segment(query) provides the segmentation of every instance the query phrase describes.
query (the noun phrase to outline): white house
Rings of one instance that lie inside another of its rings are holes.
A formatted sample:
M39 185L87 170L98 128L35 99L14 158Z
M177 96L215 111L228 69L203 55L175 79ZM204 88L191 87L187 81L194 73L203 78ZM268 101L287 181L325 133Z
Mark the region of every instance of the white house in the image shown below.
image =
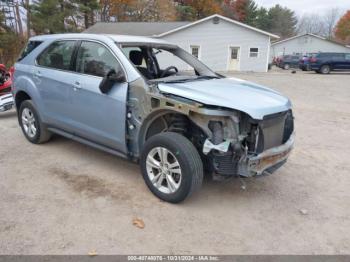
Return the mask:
M231 71L229 70L267 72L270 53L270 40L280 38L275 35L247 25L220 15L216 14L194 22L128 22L106 23L97 23L85 31L85 33L95 33L116 34L137 35L154 37L163 39L176 44L188 51L198 58L214 70L219 71Z
M317 35L311 34L303 34L286 39L276 42L272 43L271 48L271 54L270 59L277 56L286 55L303 55L312 53L325 52L350 52L350 47L328 40L325 38Z

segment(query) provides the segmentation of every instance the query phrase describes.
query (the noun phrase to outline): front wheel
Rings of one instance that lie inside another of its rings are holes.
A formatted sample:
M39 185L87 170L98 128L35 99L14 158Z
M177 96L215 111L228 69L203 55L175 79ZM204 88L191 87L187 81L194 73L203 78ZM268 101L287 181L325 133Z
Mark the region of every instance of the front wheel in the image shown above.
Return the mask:
M288 64L284 64L283 68L286 70L289 70L290 69L290 65Z
M163 200L168 202L175 203L181 202L195 191L201 187L203 176L203 165L199 154L191 142L186 138L179 134L171 132L164 132L156 135L147 140L142 151L141 160L141 169L143 177L147 185L154 195Z

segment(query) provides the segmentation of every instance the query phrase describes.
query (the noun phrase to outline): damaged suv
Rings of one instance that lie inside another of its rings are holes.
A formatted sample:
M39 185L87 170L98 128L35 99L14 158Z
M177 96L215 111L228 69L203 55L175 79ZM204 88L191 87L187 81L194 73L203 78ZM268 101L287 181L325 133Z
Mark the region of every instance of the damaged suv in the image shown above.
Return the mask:
M201 186L204 172L210 173L216 178L224 178L236 176L248 177L271 173L285 163L293 147L294 137L293 117L290 100L277 92L262 86L234 78L227 78L212 71L200 61L176 45L157 39L129 36L82 34L63 34L31 37L28 46L15 66L14 85L14 95L20 125L25 136L31 142L37 144L48 141L53 133L67 137L105 151L140 163L143 177L150 190L158 197L166 201L176 203L182 201Z

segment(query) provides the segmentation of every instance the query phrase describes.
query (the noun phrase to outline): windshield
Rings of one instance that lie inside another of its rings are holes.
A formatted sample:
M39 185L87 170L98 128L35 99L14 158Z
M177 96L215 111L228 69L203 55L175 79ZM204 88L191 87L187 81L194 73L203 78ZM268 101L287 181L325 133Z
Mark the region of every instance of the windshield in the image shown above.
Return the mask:
M122 44L121 47L123 52L144 78L151 81L160 82L170 82L187 81L208 78L219 78L219 75L214 72L196 58L179 47L167 45L129 44Z

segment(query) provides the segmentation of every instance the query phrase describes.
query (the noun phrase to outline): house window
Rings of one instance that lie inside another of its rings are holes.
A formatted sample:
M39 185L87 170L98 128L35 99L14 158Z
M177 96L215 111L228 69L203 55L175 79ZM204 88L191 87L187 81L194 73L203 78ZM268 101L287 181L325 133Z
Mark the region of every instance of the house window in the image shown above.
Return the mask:
M253 58L258 57L259 49L257 48L250 48L249 57Z
M201 47L197 46L190 46L191 52L192 55L198 59L199 57L199 48Z

